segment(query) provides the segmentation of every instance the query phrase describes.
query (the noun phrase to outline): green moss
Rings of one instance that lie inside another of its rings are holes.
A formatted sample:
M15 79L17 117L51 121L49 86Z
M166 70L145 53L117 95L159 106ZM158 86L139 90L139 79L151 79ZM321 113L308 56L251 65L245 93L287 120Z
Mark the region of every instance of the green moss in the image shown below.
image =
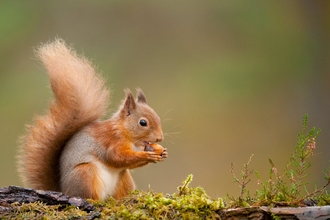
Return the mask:
M109 200L102 202L93 202L100 211L101 209L101 218L110 217L110 218L137 219L211 219L215 219L219 217L217 213L220 209L224 208L224 201L220 198L213 200L207 195L204 189L200 187L192 188L188 187L188 185L192 179L192 175L189 175L187 179L183 182L183 186L178 187L179 191L177 193L164 195L161 193L156 193L150 190L146 192L137 190L131 193L131 195L121 200L117 201L111 198Z

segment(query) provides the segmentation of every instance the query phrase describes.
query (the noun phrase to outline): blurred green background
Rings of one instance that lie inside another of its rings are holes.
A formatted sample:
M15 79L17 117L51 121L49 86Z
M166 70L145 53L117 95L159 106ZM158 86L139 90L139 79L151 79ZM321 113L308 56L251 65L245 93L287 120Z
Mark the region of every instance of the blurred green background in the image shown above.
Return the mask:
M255 155L251 164L266 181L269 171L268 158L272 158L279 170L283 168L296 143L297 134L301 131L303 114L309 113L309 125L319 127L323 131L318 139L309 181L320 186L324 183L322 171L329 165L330 151L330 1L198 1L194 0L176 1L40 1L27 1L0 1L0 186L22 185L17 175L15 157L18 139L24 132L26 124L31 122L34 115L43 113L52 97L46 74L33 53L33 48L56 37L60 37L90 59L106 77L112 90L112 109L116 109L124 95L123 89L141 87L146 94L149 102L163 120L163 131L169 134L163 144L169 150L169 158L163 162L134 170L133 175L139 189L152 189L159 192L173 193L187 175L194 174L193 186L203 186L211 197L224 196L228 193L238 195L239 190L230 173L230 163L234 162L238 173L251 155ZM258 187L256 179L252 178L248 188L252 191Z

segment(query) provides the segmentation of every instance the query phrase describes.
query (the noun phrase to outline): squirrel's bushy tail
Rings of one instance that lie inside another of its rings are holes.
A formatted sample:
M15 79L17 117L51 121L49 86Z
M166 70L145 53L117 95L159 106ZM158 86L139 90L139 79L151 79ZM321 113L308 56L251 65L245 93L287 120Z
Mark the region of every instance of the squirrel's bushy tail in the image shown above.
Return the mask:
M79 56L71 48L67 46L63 40L57 39L54 42L43 45L36 50L37 57L42 61L48 73L55 100L51 103L48 111L45 115L36 117L33 125L27 126L27 134L21 138L18 159L18 170L23 181L27 186L39 189L59 191L59 158L62 150L67 140L76 132L84 126L98 119L104 115L108 106L109 98L109 93L102 78L97 74L91 64L86 58Z

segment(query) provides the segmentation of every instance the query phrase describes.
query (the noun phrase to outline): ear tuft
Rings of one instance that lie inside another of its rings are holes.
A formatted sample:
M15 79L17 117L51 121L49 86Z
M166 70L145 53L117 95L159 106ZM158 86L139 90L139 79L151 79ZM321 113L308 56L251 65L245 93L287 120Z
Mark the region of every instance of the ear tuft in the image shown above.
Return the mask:
M121 111L124 111L127 117L128 116L129 116L136 107L136 102L135 104L134 98L130 90L129 89L125 89L126 97L126 98L124 102L123 110Z
M137 95L137 102L144 103L146 104L147 103L146 98L143 92L140 88L136 88L137 92L136 97Z

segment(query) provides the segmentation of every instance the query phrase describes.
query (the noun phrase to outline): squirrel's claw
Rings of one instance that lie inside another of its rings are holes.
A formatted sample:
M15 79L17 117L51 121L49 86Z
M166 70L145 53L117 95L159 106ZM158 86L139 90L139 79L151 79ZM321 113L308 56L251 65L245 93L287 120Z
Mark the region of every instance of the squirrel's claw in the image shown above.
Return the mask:
M167 158L168 156L167 148L164 148L164 149L161 155L163 159L164 158Z

